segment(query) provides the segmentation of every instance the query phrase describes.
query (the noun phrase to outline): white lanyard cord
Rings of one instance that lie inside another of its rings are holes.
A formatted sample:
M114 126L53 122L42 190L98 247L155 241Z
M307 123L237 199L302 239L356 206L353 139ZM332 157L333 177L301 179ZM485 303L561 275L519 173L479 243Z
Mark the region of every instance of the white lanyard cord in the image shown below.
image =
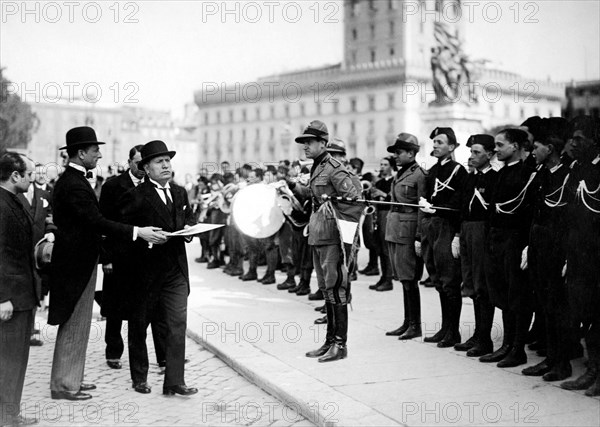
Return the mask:
M529 186L533 180L537 173L538 172L533 172L530 177L527 183L518 195L514 199L506 201L507 202L496 203L496 212L506 214L514 214L519 207L520 207L524 200L526 191ZM518 204L512 209L505 211L502 207L515 202L518 201Z
M444 189L449 189L453 191L455 190L449 185L449 184L452 179L459 169L461 165L456 165L456 166L451 174L448 179L447 179L443 182L439 181L438 177L436 179L433 193L432 198L436 196L438 192L442 191Z

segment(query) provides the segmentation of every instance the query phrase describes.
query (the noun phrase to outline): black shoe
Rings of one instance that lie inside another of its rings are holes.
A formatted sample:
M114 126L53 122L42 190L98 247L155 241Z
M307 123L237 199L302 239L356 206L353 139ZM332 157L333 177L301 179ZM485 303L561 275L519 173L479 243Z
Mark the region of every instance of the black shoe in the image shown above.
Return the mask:
M327 353L329 349L332 345L332 343L328 343L327 340L319 349L311 351L306 353L305 356L311 358L315 358L320 357Z
M55 400L63 399L73 401L81 401L91 399L92 397L90 394L84 393L80 391L78 392L61 391L57 391L51 390L51 398Z
M324 306L321 306L319 311L321 312L319 313L325 314L327 313L326 304L322 305Z
M502 368L509 368L519 366L527 363L527 356L524 350L513 347L510 353L503 359L497 363L497 367Z
M409 340L423 336L422 335L421 324L420 320L413 322L411 321L409 327L404 334L403 334L397 339L402 340Z
M590 388L594 383L596 379L597 373L597 369L591 369L588 367L584 374L583 374L575 380L563 382L560 387L567 390L584 390Z
M437 333L430 337L428 337L424 338L424 342L431 343L439 343L445 336L447 332L446 330L440 329Z
M394 330L386 332L385 335L388 336L400 336L406 332L409 327L409 323L406 319L405 322L398 328Z
M33 329L32 331L32 335L40 334L40 330L38 329Z
M221 264L217 261L213 260L207 264L207 269L215 269L219 267L220 265Z
M317 301L324 300L324 296L321 290L319 289L314 293L309 294L308 299L311 301Z
M1 424L1 426L13 427L24 426L34 425L39 423L39 420L35 418L27 418L21 415L18 415L13 417L8 420L8 424Z
M319 318L314 321L314 324L327 324L327 316L326 316Z
M308 283L299 288L295 293L298 296L302 296L309 295L310 293L310 287Z
M377 290L378 287L382 284L383 280L381 279L374 284L369 286L369 289L372 290Z
M543 375L543 380L547 382L561 381L564 380L572 375L572 368L570 362L560 363L555 364L549 372Z
M95 384L87 383L89 384L83 383L81 383L79 392L84 392L94 390L97 388Z
M226 273L229 275L234 277L243 275L243 269L239 268L232 268Z
M108 361L107 359L107 365L112 369L121 369L122 367L122 365L120 361Z
M435 286L435 285L431 280L429 277L426 280L418 282L425 287L430 288Z
M449 329L448 331L442 340L437 343L437 347L442 348L454 347L456 344L460 343L461 339L460 333L457 331L453 331Z
M40 340L32 337L30 340L30 346L41 346L43 345L43 341Z
M385 281L379 285L376 289L376 291L380 292L389 291L393 290L393 283L390 281Z
M528 349L531 350L536 351L546 347L546 346L545 342L544 342L537 340L528 345Z
M289 278L285 281L277 285L277 289L280 290L288 290L296 287L296 284L294 278Z
M476 343L474 336L473 336L463 343L461 343L454 345L454 349L457 351L467 351L474 347Z
M268 273L260 279L258 281L264 285L268 285L276 283L275 277L273 273Z
M146 382L140 382L142 383L133 384L132 387L136 392L143 394L147 394L151 393L151 389Z
M244 281L250 281L257 280L257 274L248 272L249 273L244 274L238 278L241 280Z
M372 270L379 267L373 266L368 264L364 269L358 271L358 273L363 274L367 274L365 273Z
M505 358L509 354L513 347L509 345L502 345L499 349L492 353L483 356L479 358L479 361L483 363L492 363L499 362Z
M381 273L380 272L378 267L374 267L367 270L368 269L365 269L360 272L362 275L369 276L377 276Z
M529 367L522 370L522 374L526 376L542 376L551 371L552 367L546 359L539 363L535 365Z
M197 259L196 257L194 261L197 263L207 263L208 261L209 260L205 257L198 257Z
M493 344L491 340L489 340L484 342L478 341L472 348L467 351L467 357L479 357L484 356L493 352Z
M325 304L321 306L319 306L314 308L314 311L321 312L323 312L323 310L326 310L326 306Z
M177 394L186 396L195 394L198 392L198 388L188 387L185 385L175 385L177 386L173 386L163 387L163 395L172 395Z
M322 363L325 362L329 362L343 359L347 357L347 346L342 344L334 343L324 355L317 360Z

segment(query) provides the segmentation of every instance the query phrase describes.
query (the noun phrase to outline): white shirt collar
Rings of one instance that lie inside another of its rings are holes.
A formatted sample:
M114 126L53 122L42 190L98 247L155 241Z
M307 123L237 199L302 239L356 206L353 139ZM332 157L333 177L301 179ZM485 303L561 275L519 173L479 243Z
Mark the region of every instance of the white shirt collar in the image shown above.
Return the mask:
M564 165L562 163L558 163L558 164L551 168L550 171L552 173L554 173Z
M440 164L442 166L446 164L452 160L451 157L447 157L447 158L441 161Z
M478 169L478 173L482 174L486 174L488 172L492 169L492 166L488 164L484 169L479 171Z
M82 166L74 163L70 163L69 166L85 174L87 173L87 170Z
M47 190L47 188L48 184L46 183L45 183L41 185L40 185L36 183L33 184L39 189L43 190Z
M139 179L132 174L131 170L128 171L130 178L136 187L141 181L141 179Z
M520 162L520 160L517 160L506 164L507 168L508 167L512 166Z
M596 157L592 162L592 164L596 165L597 164L600 162L600 155Z
M161 188L170 189L170 185L168 181L164 187L159 184L159 183L152 179L148 177L149 181L157 187L157 189L163 189Z

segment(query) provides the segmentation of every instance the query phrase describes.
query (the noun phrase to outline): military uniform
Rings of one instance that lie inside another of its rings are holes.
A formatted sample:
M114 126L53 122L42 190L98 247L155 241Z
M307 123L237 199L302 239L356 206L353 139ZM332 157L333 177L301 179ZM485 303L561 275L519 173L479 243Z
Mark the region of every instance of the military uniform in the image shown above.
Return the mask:
M415 242L421 235L420 225L424 213L415 206L393 206L387 216L387 221L385 231L385 239L388 249L394 278L401 281L403 289L404 313L405 320L402 326L394 331L388 332L388 336L398 336L402 339L409 339L421 336L420 292L418 286L418 281L422 275L423 265L417 256L415 249ZM402 203L416 205L421 197L425 196L425 187L426 173L416 162L401 167L391 184L391 202ZM388 147L388 152L394 152L398 149L412 149L418 151L418 139L410 134L400 134L394 146Z
M309 193L312 198L313 213L310 218L308 244L313 248L313 264L317 275L318 285L325 297L328 321L327 335L325 345L315 352L306 353L308 357L322 356L319 361L337 360L347 356L346 343L347 339L348 317L347 304L350 300L348 272L345 262L345 255L338 220L353 220L358 223L360 212L355 205L343 203L333 203L325 198L343 197L352 199L358 197L359 190L352 181L351 175L341 162L331 157L329 153L324 151L315 158L311 171L308 187L296 185L292 190L305 198ZM299 143L313 144L315 142L328 141L327 127L321 121L313 121L295 141Z

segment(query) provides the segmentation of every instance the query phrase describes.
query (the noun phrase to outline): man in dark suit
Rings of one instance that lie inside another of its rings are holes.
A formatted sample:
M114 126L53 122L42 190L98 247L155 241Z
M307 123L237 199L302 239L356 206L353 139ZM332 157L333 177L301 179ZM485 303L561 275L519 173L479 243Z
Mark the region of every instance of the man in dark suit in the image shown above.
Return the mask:
M69 164L55 186L53 200L53 217L57 227L56 240L53 251L50 282L51 300L48 324L59 326L55 347L50 383L52 399L83 400L92 398L85 391L95 389L93 384L81 384L84 376L85 359L90 330L98 260L102 235L127 241L142 239L152 243L160 243L166 240L160 229L153 227L138 228L108 220L101 215L96 195L86 177L96 166L102 156L99 150L99 142L93 129L88 127L79 127L67 131L65 148L69 158Z
M38 423L36 419L27 419L19 415L22 392L29 354L29 339L33 321L33 308L38 305L40 292L39 282L35 280L33 252L32 218L16 194L25 193L33 180L34 166L32 162L15 153L8 152L0 157L0 375L0 425L26 425Z
M101 302L101 315L106 317L106 324L105 337L106 347L105 354L108 366L113 369L118 369L122 367L120 360L124 350L124 343L121 335L122 321L127 319L128 315L124 310L123 297L123 289L126 278L126 272L129 267L130 255L127 250L128 246L120 244L118 240L107 237L103 242L100 258L104 275ZM109 178L102 188L99 203L101 212L108 220L120 221L120 213L117 204L124 194L141 183L146 173L139 166L142 145L136 145L130 150L128 162L129 170L125 173ZM165 358L164 341L165 331L164 322L158 321L152 323L153 336L157 361L161 366Z
M152 389L147 385L148 362L146 343L146 331L149 324L159 316L166 320L167 334L165 338L166 366L163 394L168 395L178 394L187 395L197 393L198 389L185 386L184 378L185 338L187 315L187 299L189 292L189 276L184 239L180 237L171 237L165 244L152 246L139 242L134 244L132 267L131 271L134 275L128 284L135 287L131 289L131 312L128 325L128 343L131 375L134 390L140 393L150 393ZM141 226L156 226L167 232L172 232L186 228L194 223L193 214L185 189L169 182L172 176L171 159L175 154L174 150L170 152L163 141L151 141L142 148L140 165L146 171L146 179L139 186L125 194L120 203L122 217L125 223Z
M25 208L30 212L33 224L33 239L34 245L42 239L46 238L51 242L55 241L53 232L56 228L53 224L52 220L51 199L51 194L47 191L33 183L25 193L19 193L17 196ZM32 329L32 336L30 342L30 346L39 346L44 345L42 341L34 336L39 333L39 330ZM42 288L44 283L48 281L47 274L40 272L36 276L36 280L39 280ZM37 182L38 165L36 164L35 174ZM37 310L34 307L33 316L35 322L35 314ZM40 299L43 299L43 292L41 292Z

